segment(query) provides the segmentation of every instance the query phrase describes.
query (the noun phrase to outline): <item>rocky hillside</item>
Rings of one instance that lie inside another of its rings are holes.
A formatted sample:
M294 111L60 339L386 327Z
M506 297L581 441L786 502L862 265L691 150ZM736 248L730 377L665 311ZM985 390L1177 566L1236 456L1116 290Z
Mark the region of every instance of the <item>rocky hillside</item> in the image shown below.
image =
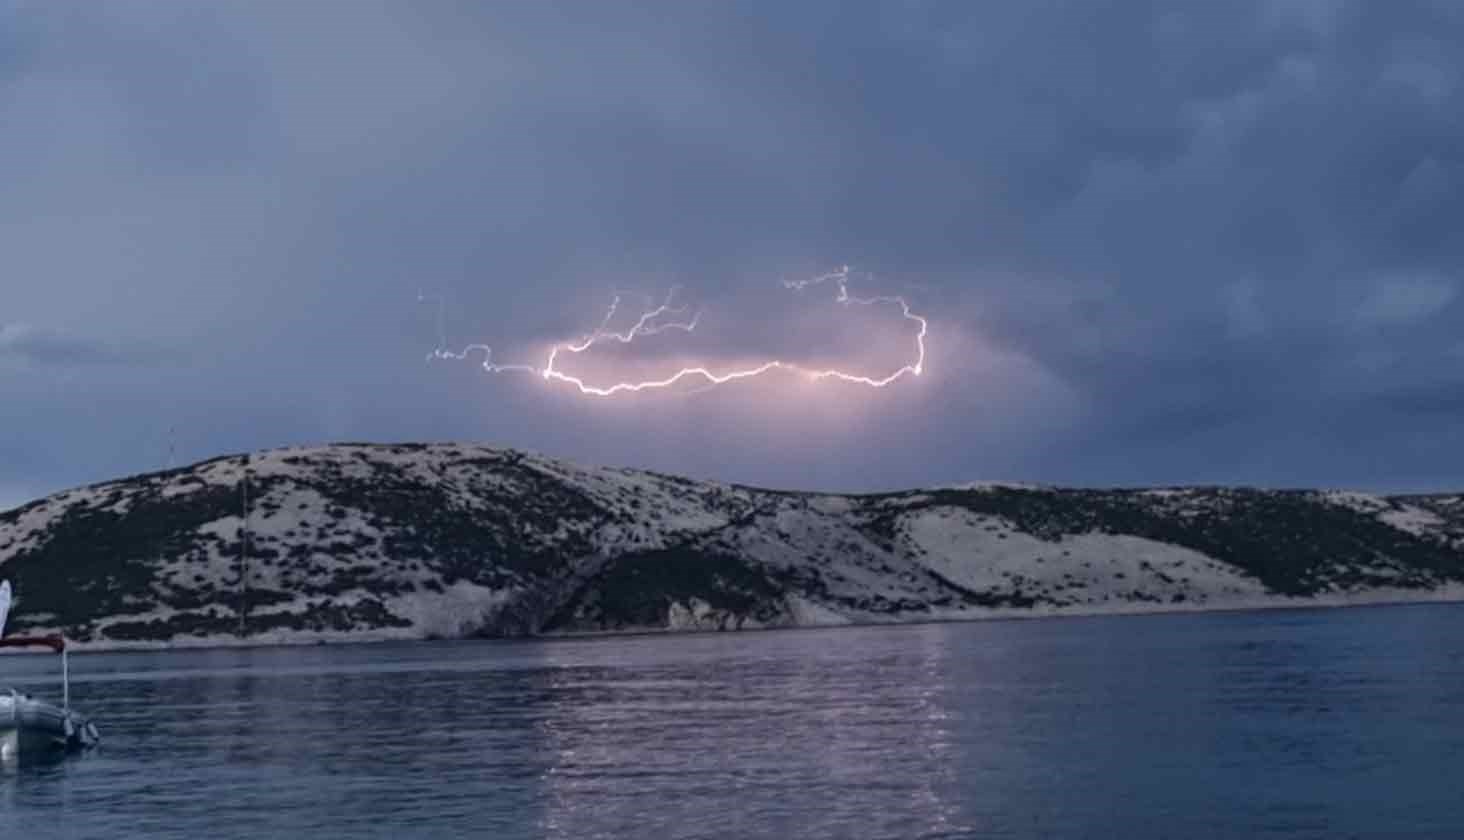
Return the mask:
M1389 497L1344 492L1235 489L1085 490L991 484L863 496L797 494L702 482L631 470L586 468L511 450L449 445L341 445L219 458L181 469L75 489L0 515L0 575L16 583L13 632L58 630L95 646L163 642L287 641L515 635L653 629L719 629L840 623L940 620L1016 615L1193 609L1464 598L1464 499L1456 495ZM248 529L241 515L247 482Z

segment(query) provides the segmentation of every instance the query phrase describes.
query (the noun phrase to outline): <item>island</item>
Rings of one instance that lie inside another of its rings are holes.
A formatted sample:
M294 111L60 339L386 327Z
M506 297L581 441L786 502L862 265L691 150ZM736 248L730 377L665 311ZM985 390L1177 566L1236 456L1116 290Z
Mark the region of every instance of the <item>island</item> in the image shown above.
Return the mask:
M444 444L342 444L247 453L62 492L0 514L0 576L15 583L14 633L63 635L82 648L512 637L659 631L722 631L826 625L1464 600L1464 495L1384 495L1334 490L1217 487L1084 489L984 482L858 496L762 489L620 468L581 466L537 454L482 445Z

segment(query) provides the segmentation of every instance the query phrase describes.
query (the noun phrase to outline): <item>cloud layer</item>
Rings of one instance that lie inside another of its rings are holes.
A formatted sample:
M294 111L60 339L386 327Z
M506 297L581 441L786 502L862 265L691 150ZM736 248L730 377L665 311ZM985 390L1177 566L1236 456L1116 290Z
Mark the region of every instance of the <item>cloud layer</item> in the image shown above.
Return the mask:
M0 190L0 485L44 490L164 465L170 438L182 459L256 447L345 439L475 439L580 458L769 484L857 490L988 477L1082 483L1230 482L1416 488L1464 485L1464 309L1456 292L1464 278L1464 14L1455 3L1300 0L989 4L955 2L746 4L443 3L419 7L356 1L305 4L0 3L0 124L7 126ZM932 315L929 374L879 394L787 383L612 403L577 400L538 381L422 361L439 340L435 309L417 296L442 295L451 341L530 350L591 326L617 288L656 294L677 283L725 327L686 352L753 356L837 326L782 313L779 282L850 263Z

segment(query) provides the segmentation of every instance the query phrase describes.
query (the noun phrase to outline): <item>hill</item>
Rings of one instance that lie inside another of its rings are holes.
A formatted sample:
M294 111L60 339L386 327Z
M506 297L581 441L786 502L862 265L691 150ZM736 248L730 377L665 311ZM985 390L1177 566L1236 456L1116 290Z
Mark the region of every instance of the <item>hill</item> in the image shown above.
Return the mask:
M59 631L95 646L523 635L664 629L681 630L966 619L999 616L1241 608L1464 598L1464 498L1458 495L1383 496L1349 492L1208 487L1102 491L986 483L860 496L778 492L623 469L583 467L529 453L471 445L340 445L222 457L184 468L70 490L0 515L0 572L17 586L11 632ZM240 526L246 469L251 502L247 541Z

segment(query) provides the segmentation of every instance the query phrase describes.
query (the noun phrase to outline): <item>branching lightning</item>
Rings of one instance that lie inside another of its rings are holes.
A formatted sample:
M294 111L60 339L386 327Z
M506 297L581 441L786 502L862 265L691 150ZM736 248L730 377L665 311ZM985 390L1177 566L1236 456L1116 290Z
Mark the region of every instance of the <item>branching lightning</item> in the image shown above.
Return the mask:
M893 306L899 309L902 320L915 325L914 358L883 376L869 376L833 368L813 368L782 359L774 359L749 367L718 371L706 366L684 367L663 378L616 382L605 386L592 385L582 378L562 371L558 365L563 355L579 355L607 342L631 344L634 340L671 331L694 332L703 317L699 310L688 317L689 307L672 305L677 291L674 287L660 303L644 311L630 328L618 332L610 327L621 306L623 296L616 294L597 328L579 339L552 344L541 366L520 363L503 365L495 361L490 345L471 343L459 351L446 350L445 301L437 298L439 346L428 355L429 360L464 360L476 352L483 355L482 369L491 373L526 373L536 375L549 382L571 386L584 396L606 397L672 387L688 380L702 382L702 389L760 376L779 370L802 376L812 381L830 379L881 389L908 375L920 376L924 369L928 320L912 311L905 297L890 295L854 297L848 291L850 269L846 265L837 271L804 280L784 281L784 287L795 292L830 283L838 289L834 301L842 306ZM419 294L419 302L430 298Z

